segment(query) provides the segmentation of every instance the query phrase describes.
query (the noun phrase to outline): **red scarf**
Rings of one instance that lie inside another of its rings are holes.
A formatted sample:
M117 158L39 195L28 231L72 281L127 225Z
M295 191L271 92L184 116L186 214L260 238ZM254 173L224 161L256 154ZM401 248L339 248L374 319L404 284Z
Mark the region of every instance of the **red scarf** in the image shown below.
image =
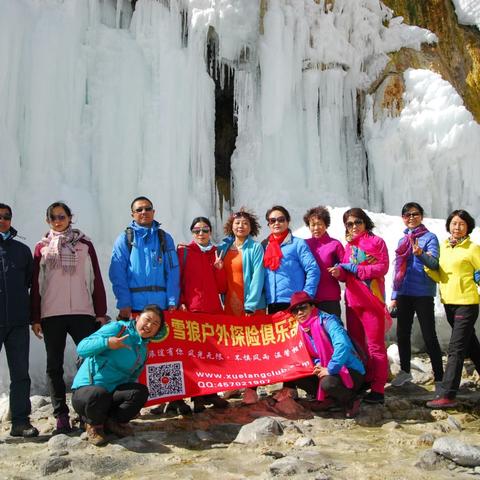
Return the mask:
M286 230L285 232L275 237L274 234L270 234L268 238L268 243L265 251L264 260L264 267L274 271L280 267L281 260L283 256L280 245L285 239L289 233L289 230Z

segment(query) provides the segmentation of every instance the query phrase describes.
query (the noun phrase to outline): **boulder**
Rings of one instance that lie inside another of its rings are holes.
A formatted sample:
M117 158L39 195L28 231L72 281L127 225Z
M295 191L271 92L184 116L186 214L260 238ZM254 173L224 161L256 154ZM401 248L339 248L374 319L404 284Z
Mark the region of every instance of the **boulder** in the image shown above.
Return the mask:
M450 437L439 437L434 443L432 448L434 452L447 458L459 465L469 467L473 467L480 466L480 449L476 446L467 444L457 439Z
M248 444L254 443L271 437L282 435L283 431L283 426L277 419L270 417L263 417L256 420L249 424L243 426L240 430L234 441L235 443Z

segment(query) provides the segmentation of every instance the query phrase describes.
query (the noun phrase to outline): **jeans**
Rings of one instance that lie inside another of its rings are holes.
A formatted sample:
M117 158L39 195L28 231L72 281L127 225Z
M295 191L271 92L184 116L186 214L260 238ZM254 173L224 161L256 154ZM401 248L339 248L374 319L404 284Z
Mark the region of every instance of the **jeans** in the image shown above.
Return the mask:
M455 398L457 392L460 384L463 365L465 357L469 357L480 374L480 346L479 341L475 333L474 327L479 313L479 305L459 305L445 304L444 306L448 322L452 327L452 334L449 342L447 362L441 388L442 391L441 396L452 399Z
M4 344L10 376L10 386L9 401L12 419L12 425L22 425L28 422L31 411L30 392L31 381L28 373L29 365L29 345L30 339L29 324L22 326L6 326L0 327L0 349Z
M416 313L420 326L427 353L429 355L434 375L435 382L442 381L443 375L442 353L437 336L435 325L434 306L434 301L432 296L415 296L399 295L397 298L398 315L397 320L397 339L400 358L401 369L406 372L410 372L411 350L411 333L415 313Z
M54 416L57 417L62 414L68 414L69 411L66 402L66 386L63 378L64 372L63 366L64 362L64 354L66 343L67 333L70 335L76 346L82 340L95 332L96 326L95 317L84 315L62 315L42 319L42 327L46 350L47 364L46 369L48 386L52 403Z
M126 423L136 416L146 402L149 394L148 389L145 385L138 383L127 383L117 386L113 392L109 392L104 388L96 385L80 387L73 392L72 400L72 404L75 410L84 422L91 425L103 425L108 417L119 423Z

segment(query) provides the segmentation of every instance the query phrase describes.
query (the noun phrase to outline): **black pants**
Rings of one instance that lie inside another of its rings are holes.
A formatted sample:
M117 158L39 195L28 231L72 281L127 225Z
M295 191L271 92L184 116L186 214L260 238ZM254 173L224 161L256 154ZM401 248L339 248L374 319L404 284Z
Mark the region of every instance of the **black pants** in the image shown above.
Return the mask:
M4 344L10 376L10 384L9 401L13 425L21 425L27 423L31 412L30 391L31 382L28 371L29 367L29 344L30 340L29 325L24 326L0 327L0 351Z
M272 303L267 305L267 313L269 314L273 314L278 312L287 310L291 304L287 303Z
M316 397L319 385L328 397L330 397L341 406L345 407L349 406L364 383L364 377L365 376L353 369L348 369L354 384L352 389L347 388L343 383L339 375L328 375L321 380L315 375L301 378L285 383L284 386L292 388L300 388L310 395Z
M435 326L434 305L434 299L430 296L413 296L399 295L397 298L397 307L398 311L397 324L397 338L400 360L401 369L406 372L410 372L411 352L411 335L414 316L416 312L420 326L427 353L429 355L436 383L443 380L443 373L442 354L437 335Z
M47 376L47 381L53 408L53 412L55 417L69 412L66 402L66 386L63 377L64 354L66 343L67 333L70 335L76 346L83 339L95 332L96 326L95 317L84 315L63 315L44 318L41 324L45 343L47 362L46 370Z
M146 402L149 394L148 389L145 385L138 383L128 383L120 385L112 392L108 392L105 388L93 385L81 387L73 392L72 400L72 404L75 410L80 416L85 423L93 425L103 425L108 417L120 423L125 423L135 417Z
M445 304L444 306L448 322L452 327L452 334L449 342L447 363L442 384L442 396L452 399L456 396L460 383L462 370L465 357L469 357L480 374L480 346L479 341L475 333L474 327L479 313L479 305L459 305Z
M321 310L327 312L327 313L336 315L341 321L341 308L340 301L320 301L318 305L320 309Z

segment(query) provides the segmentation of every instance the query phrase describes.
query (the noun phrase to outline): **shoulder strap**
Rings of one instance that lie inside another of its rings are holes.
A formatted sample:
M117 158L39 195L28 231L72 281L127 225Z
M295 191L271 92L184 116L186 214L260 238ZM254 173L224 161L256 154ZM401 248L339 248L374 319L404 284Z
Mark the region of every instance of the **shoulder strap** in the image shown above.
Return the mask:
M134 232L132 227L127 227L125 230L125 237L129 253L130 252L131 252L134 242Z
M167 250L166 239L166 234L164 230L160 228L158 228L157 232L159 241L161 254L167 253L170 267L171 270L174 267L171 255L171 250Z

